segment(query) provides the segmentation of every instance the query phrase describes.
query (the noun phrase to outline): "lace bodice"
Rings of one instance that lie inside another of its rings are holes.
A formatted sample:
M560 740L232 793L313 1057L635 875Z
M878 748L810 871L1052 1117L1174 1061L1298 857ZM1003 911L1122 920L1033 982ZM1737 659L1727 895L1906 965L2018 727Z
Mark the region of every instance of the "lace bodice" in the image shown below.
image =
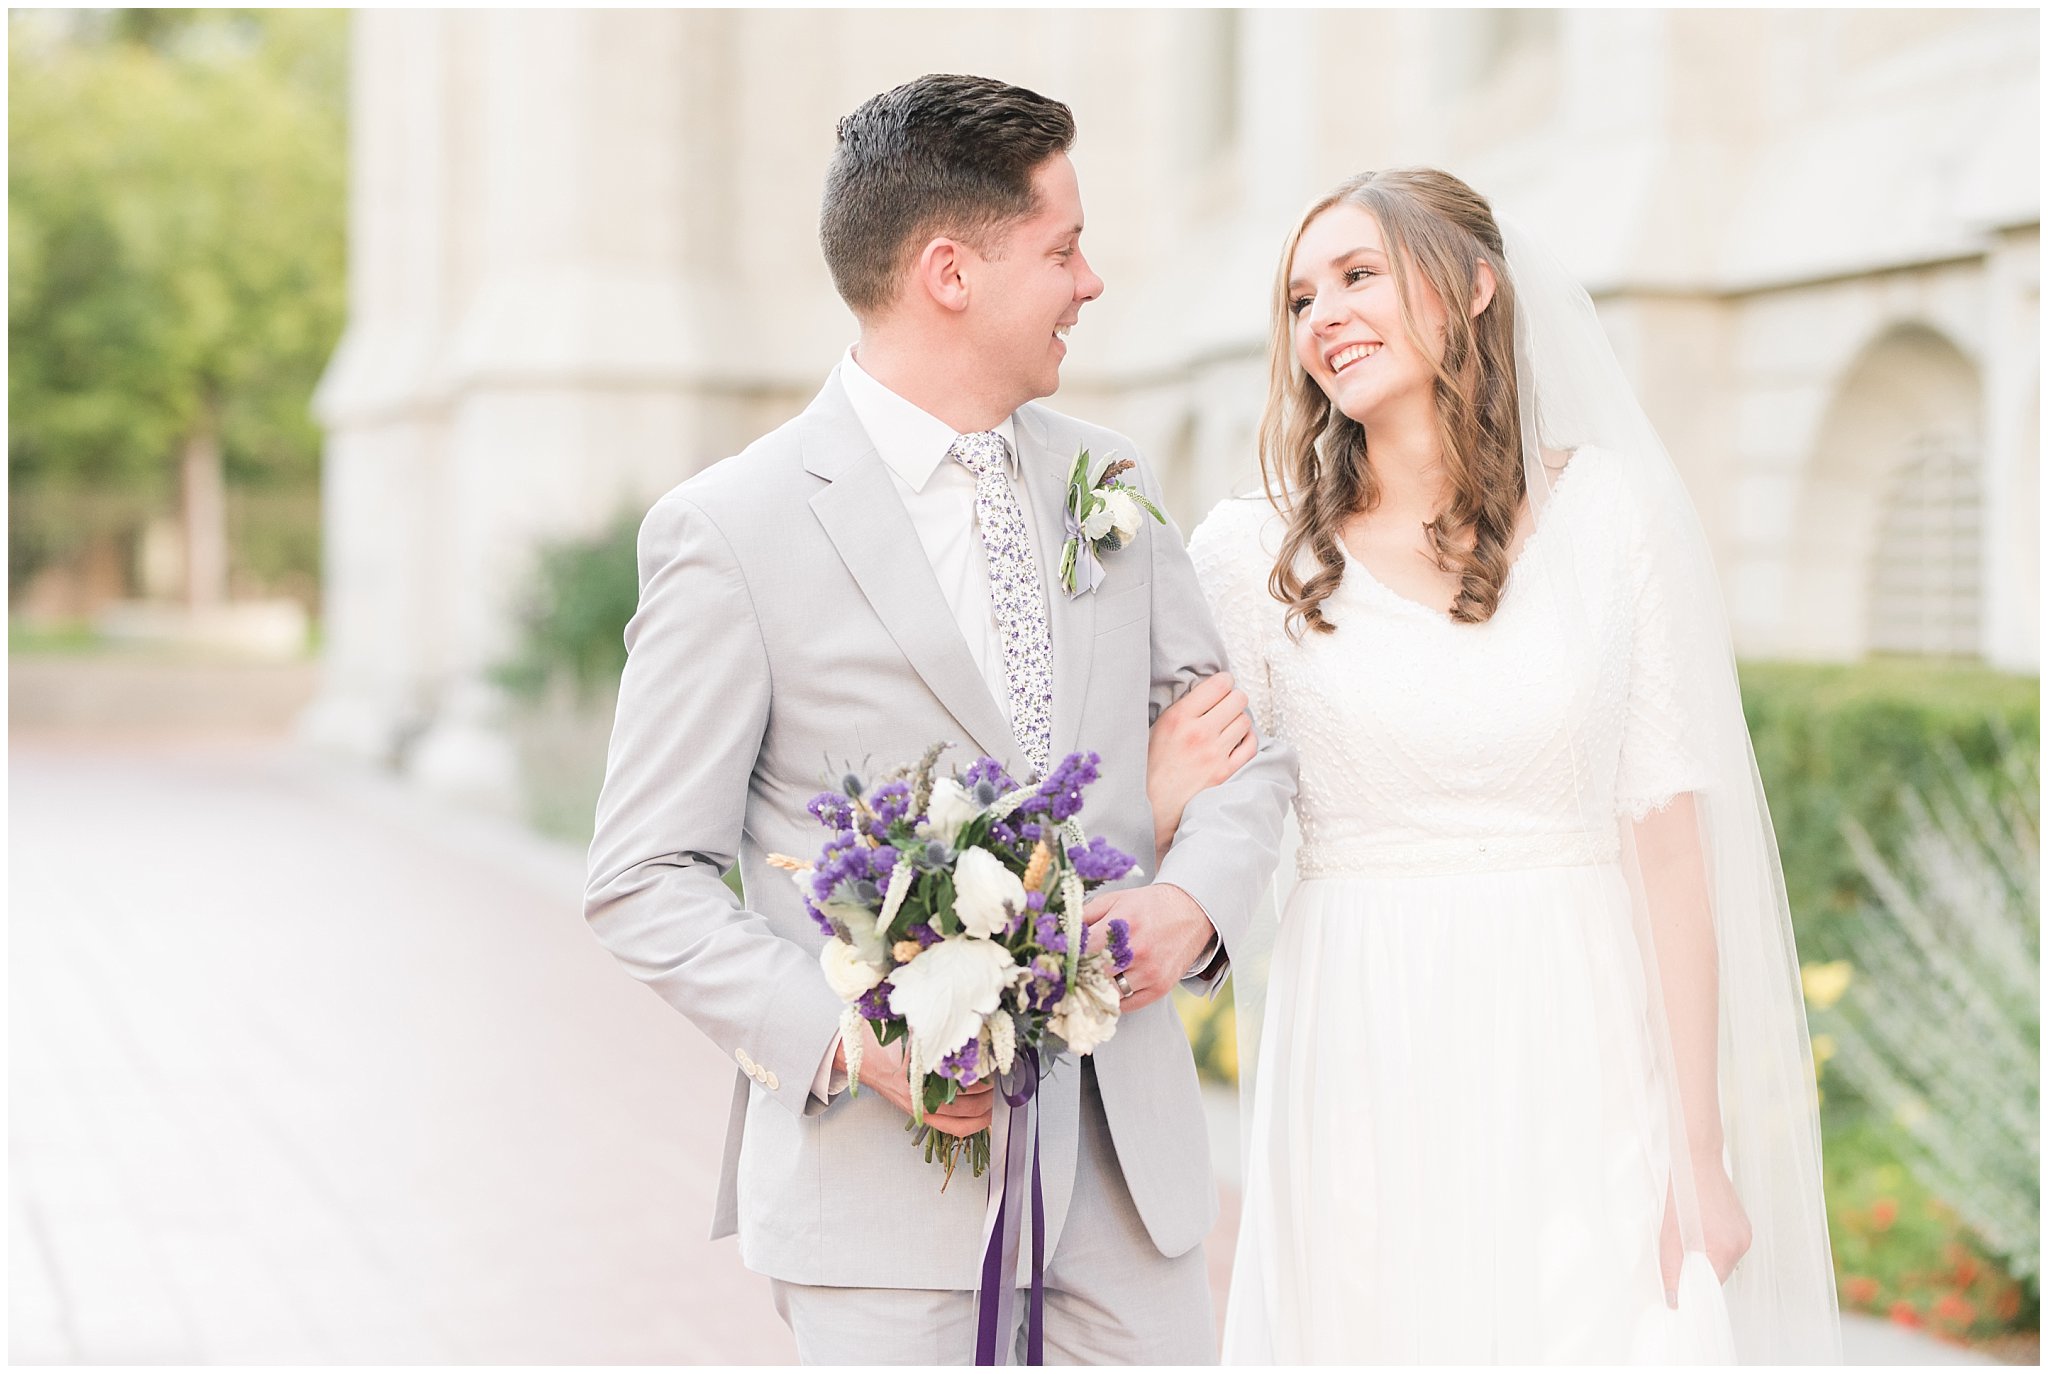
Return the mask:
M1618 853L1620 816L1641 816L1706 781L1686 749L1670 623L1646 523L1611 453L1589 448L1575 454L1511 571L1499 608L1484 624L1463 624L1392 591L1347 553L1344 577L1323 608L1335 631L1290 641L1267 584L1285 526L1262 496L1225 501L1195 530L1189 550L1258 725L1294 744L1299 760L1300 873L1440 873L1611 861Z

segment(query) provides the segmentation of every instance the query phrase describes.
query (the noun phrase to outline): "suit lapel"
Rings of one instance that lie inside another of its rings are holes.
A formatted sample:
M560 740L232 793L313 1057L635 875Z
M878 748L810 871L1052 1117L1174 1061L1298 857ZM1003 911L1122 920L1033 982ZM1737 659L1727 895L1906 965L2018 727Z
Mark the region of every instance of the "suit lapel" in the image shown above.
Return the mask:
M1034 406L1026 405L1015 414L1020 473L1036 529L1040 565L1047 599L1054 668L1053 705L1050 751L1052 764L1077 747L1084 695L1091 666L1095 612L1093 593L1070 599L1058 577L1061 554L1065 539L1065 482L1075 455L1054 450L1043 414ZM1090 459L1100 469L1095 454Z
M809 409L811 420L803 438L805 468L828 482L809 503L852 577L909 663L984 752L1008 761L1014 770L1027 761L1010 728L1006 711L994 701L959 630L888 471L848 403L836 372Z

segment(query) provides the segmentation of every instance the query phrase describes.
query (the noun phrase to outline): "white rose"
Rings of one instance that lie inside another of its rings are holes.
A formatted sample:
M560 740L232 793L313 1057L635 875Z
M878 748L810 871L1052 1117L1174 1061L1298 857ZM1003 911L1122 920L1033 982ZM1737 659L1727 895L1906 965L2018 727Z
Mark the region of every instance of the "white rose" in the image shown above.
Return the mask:
M961 853L954 869L955 899L953 909L968 934L987 938L1007 930L1011 918L1005 908L1005 903L1018 912L1025 909L1026 892L1021 880L992 853L979 847L970 847Z
M1103 510L1111 515L1111 526L1123 543L1129 543L1140 529L1143 512L1137 501L1126 490L1114 489L1105 494L1105 502Z
M833 938L826 941L820 952L820 962L827 982L835 994L844 1002L852 1003L884 979L885 970L861 957L860 952L846 942Z
M950 846L954 843L961 828L978 816L982 808L960 783L950 778L939 778L933 784L927 809L927 816L932 837Z
M1022 973L1005 947L985 939L951 937L931 946L891 975L890 1010L905 1019L926 1063L935 1063L979 1035L984 1020L998 1009L1003 991Z
M1120 1008L1120 998L1107 964L1098 957L1090 956L1082 958L1064 997L1048 1021L1048 1029L1061 1038L1077 1054L1088 1054L1113 1036Z
M1082 534L1091 541L1099 540L1115 526L1115 512L1105 499L1105 503L1099 506L1083 520L1081 527Z

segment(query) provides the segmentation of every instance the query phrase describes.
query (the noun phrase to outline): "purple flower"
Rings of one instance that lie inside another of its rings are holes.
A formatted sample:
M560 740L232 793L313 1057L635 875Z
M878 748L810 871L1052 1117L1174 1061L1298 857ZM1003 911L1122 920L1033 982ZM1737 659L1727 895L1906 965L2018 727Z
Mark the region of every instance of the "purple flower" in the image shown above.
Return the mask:
M1053 954L1062 955L1067 954L1068 944L1059 915L1052 913L1042 913L1037 920L1034 929L1036 940L1040 947Z
M806 810L828 828L837 831L844 831L850 828L853 822L853 811L850 803L844 795L832 792L820 792L807 803Z
M878 839L884 837L890 825L902 819L909 814L912 797L911 787L907 781L897 780L883 785L867 798L869 807L875 814L869 825L869 833Z
M872 877L877 883L885 883L892 874L899 858L898 850L888 845L882 845L868 851L867 859Z
M893 990L893 984L885 979L860 997L855 1005L858 1013L864 1020L887 1022L893 1014L889 1006L889 997Z
M1030 977L1022 988L1027 1008L1033 1011L1051 1011L1064 999L1066 989L1063 960L1055 954L1045 954L1034 959L1029 967Z
M829 936L836 936L837 932L830 921L809 898L805 898L803 902L805 910L817 926Z
M864 880L873 881L870 853L856 832L849 829L842 831L826 844L815 867L812 882L813 895L818 902L823 903L831 899L833 892L843 883L853 884Z
M1112 918L1107 922L1108 950L1112 958L1114 973L1121 974L1129 968L1135 956L1130 944L1128 923L1121 918Z
M907 928L908 936L917 942L922 950L940 942L943 937L929 924L921 922Z
M1018 784L1007 772L1000 762L990 757L984 756L971 765L961 779L962 785L971 793L975 793L980 784L987 783L993 790L987 802L1016 789Z
M995 821L990 824L989 838L995 844L1008 849L1016 849L1018 842L1018 832L1007 823L1002 821Z
M1091 752L1087 754L1068 754L1038 788L1036 796L1025 803L1023 810L1034 812L1043 811L1055 823L1064 822L1080 812L1082 805L1082 790L1099 778L1100 755Z
M979 1039L969 1039L960 1049L942 1058L937 1068L939 1075L953 1080L963 1086L971 1086L979 1080Z
M1136 865L1134 860L1116 849L1098 835L1084 845L1068 851L1068 856L1078 876L1086 882L1109 882L1122 878Z
M1041 891L1032 891L1027 894L1026 903L1028 909L1035 913L1043 912L1046 900L1045 894Z

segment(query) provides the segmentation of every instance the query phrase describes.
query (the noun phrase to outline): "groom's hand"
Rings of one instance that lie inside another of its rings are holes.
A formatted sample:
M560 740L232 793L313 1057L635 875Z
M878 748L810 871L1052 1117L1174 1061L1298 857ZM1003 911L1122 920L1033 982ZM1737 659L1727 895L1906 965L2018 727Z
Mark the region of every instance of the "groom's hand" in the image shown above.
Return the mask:
M868 1023L862 1020L859 1032L862 1039L860 1086L877 1092L908 1116L914 1115L904 1052L906 1041L901 1037L888 1046L881 1046ZM958 1090L953 1101L925 1115L925 1120L933 1129L953 1136L970 1136L990 1126L995 1102L992 1080L985 1080L971 1087ZM835 1071L847 1068L844 1043L835 1054Z
M1091 929L1090 948L1100 948L1107 937L1098 924L1113 916L1127 921L1134 959L1124 976L1133 991L1122 997L1122 1011L1134 1011L1162 998L1177 984L1216 933L1201 905L1181 888L1170 884L1155 883L1099 895L1084 906L1083 917Z

